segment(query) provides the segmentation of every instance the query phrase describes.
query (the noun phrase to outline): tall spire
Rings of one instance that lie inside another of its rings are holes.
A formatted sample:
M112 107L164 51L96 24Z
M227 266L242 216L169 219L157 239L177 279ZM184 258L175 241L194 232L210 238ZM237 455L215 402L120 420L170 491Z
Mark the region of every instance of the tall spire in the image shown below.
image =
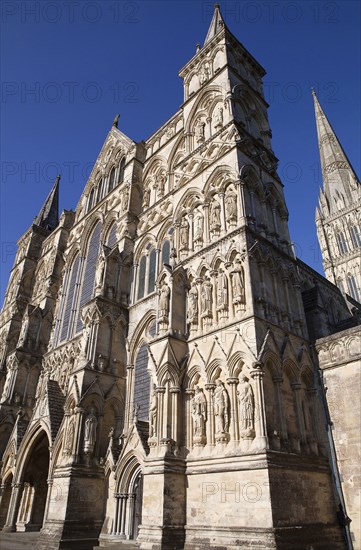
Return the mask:
M39 213L34 220L33 224L41 227L47 229L52 230L56 228L59 222L59 183L62 176L58 175L53 186L42 207Z
M322 109L314 90L312 90L314 102L318 139L323 181L325 197L327 201L328 207L330 213L335 212L352 204L354 200L359 194L361 188L357 176L327 118Z
M205 45L212 40L215 35L223 28L225 27L225 23L220 12L220 5L215 3L214 8L214 12L206 38L204 44Z

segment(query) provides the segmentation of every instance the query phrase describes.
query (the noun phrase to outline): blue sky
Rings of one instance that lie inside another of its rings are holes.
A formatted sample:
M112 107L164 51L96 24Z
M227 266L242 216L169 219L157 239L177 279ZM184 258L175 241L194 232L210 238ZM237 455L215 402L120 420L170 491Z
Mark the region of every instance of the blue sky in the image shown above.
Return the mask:
M177 71L194 55L197 41L203 43L213 13L213 2L189 1L87 1L65 2L61 1L15 2L4 0L1 5L1 62L2 68L1 111L1 302L5 292L9 273L13 263L17 240L31 224L49 190L58 171L62 174L60 208L74 209L115 115L120 112L119 128L135 141L146 139L178 109L183 100L183 87ZM280 160L279 173L284 185L290 217L290 231L299 256L317 270L322 272L314 220L314 213L321 179L312 99L310 88L315 87L322 105L357 172L360 177L360 3L356 1L309 1L254 0L240 2L220 1L222 13L230 30L266 69L265 90L273 136L273 149Z

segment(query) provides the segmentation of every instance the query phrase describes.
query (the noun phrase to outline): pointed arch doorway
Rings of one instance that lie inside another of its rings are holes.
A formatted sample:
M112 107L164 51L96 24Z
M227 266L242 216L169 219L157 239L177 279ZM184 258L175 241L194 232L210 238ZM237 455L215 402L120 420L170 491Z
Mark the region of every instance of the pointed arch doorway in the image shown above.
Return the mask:
M119 484L118 494L116 492L116 501L114 525L113 533L121 538L131 540L137 540L142 517L143 493L143 474L140 465L133 461L124 469L122 478Z

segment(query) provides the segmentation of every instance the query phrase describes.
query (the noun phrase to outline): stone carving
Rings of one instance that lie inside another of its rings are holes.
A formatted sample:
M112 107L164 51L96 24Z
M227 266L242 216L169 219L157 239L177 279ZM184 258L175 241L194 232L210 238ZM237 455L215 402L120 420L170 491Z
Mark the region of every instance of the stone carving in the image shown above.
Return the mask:
M165 186L167 179L167 178L164 172L162 170L161 172L157 174L156 181L156 182L158 189L158 194L161 198L164 194L165 190Z
M226 219L228 223L236 222L237 220L237 195L232 189L228 188L225 198Z
M210 216L210 227L211 231L216 232L220 231L221 225L221 219L220 214L221 208L219 202L216 200L214 200L211 207Z
M230 273L231 277L232 287L232 301L236 306L237 311L242 308L240 307L245 304L245 290L244 273L242 265L240 260L236 257L234 270Z
M91 326L88 322L86 325L85 323L83 327L82 340L82 350L81 354L83 357L87 357L87 352L89 347L89 343L91 331Z
M199 71L198 75L200 84L202 86L208 81L209 77L209 70L207 66L202 66Z
M149 437L151 438L156 436L157 434L157 420L158 400L156 391L156 387L154 384L153 389L153 393L150 407L149 412Z
M228 406L229 400L227 391L219 378L216 382L216 386L213 395L213 404L215 419L215 429L216 435L224 434L228 431L229 425Z
M227 276L221 268L217 278L217 309L220 310L227 309L228 305L228 283Z
M207 404L203 389L198 386L195 386L195 393L192 399L191 404L191 409L193 420L193 426L194 444L204 444L205 442L206 431L207 409Z
M151 192L149 187L148 186L144 188L143 193L143 207L145 208L149 207L150 201L150 196Z
M95 283L95 294L97 295L101 294L102 290L103 290L104 278L106 262L105 252L103 247L101 247L97 262L96 270Z
M29 323L29 315L27 310L24 315L23 321L18 341L18 347L21 347L25 345L27 340L28 335Z
M94 413L94 409L92 409L90 413L86 418L85 422L84 437L84 452L89 454L93 452L96 440L97 419Z
M220 129L223 125L223 108L220 106L218 106L214 114L214 123L215 129Z
M194 237L195 241L201 241L203 240L204 226L204 217L200 211L199 210L196 214L194 222Z
M127 184L123 190L121 206L122 210L122 211L126 211L128 209L129 195L129 188Z
M203 121L199 120L198 121L195 127L195 134L196 142L199 143L205 140L205 124Z
M207 279L205 279L202 285L201 292L202 317L210 316L211 318L212 314L212 296L213 286L211 282Z
M73 446L74 437L75 431L74 420L75 419L71 418L68 424L67 429L65 433L63 451L64 454L71 454Z
M8 366L8 370L2 394L0 401L0 403L4 403L5 402L9 399L11 398L12 389L14 384L15 377L17 368L15 364Z
M160 296L159 301L159 311L160 319L168 319L169 311L169 307L170 289L168 285L165 280L164 280L161 286L159 296Z
M252 387L245 376L241 373L239 387L237 392L239 407L239 416L240 434L242 439L245 439L254 437L254 399Z
M198 292L195 281L193 282L188 294L188 313L187 318L188 322L195 324L199 323L198 322Z
M184 217L183 217L180 228L180 240L181 250L187 250L189 246L189 224L186 218Z

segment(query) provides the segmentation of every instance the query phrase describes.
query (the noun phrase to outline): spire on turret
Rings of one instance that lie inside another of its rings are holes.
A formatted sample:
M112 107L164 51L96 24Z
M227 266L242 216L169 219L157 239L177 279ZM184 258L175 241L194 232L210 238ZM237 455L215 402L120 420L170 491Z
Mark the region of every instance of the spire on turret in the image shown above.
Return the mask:
M314 102L316 121L324 191L324 197L327 203L327 207L330 213L334 212L351 205L359 193L361 188L357 176L327 118L322 109L314 90L312 91Z
M204 44L205 45L212 40L215 35L223 28L225 27L225 23L220 12L220 5L218 4L214 4L214 12L206 38Z
M54 230L57 226L59 222L59 183L62 176L58 175L53 186L42 207L39 213L34 220L33 224L49 230Z

